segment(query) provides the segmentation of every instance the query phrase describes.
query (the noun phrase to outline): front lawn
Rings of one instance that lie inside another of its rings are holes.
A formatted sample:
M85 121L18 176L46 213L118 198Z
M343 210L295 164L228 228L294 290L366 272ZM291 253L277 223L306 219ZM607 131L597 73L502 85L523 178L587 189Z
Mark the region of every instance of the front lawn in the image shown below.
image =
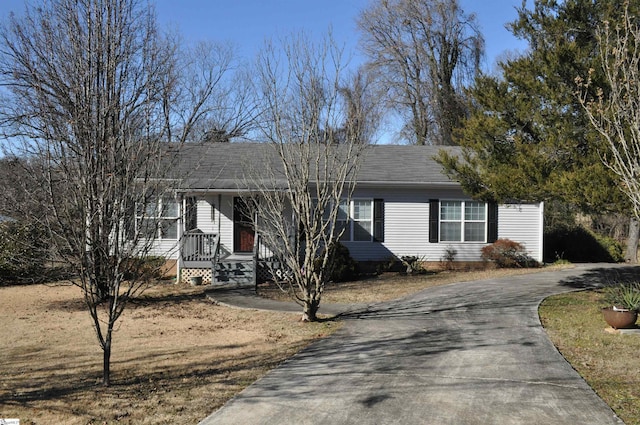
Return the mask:
M627 425L640 424L640 335L611 334L605 331L607 327L600 310L603 305L603 294L598 291L586 291L559 295L548 298L541 305L539 311L541 320L550 338L562 354L587 382Z
M79 289L73 286L39 285L0 287L2 310L0 327L0 418L19 418L21 425L40 424L196 424L248 385L311 342L329 334L340 326L335 322L301 324L298 316L285 313L246 311L214 305L204 294L207 288L163 283L151 289L128 307L118 324L115 334L112 361L112 387L101 386L101 367L102 355Z

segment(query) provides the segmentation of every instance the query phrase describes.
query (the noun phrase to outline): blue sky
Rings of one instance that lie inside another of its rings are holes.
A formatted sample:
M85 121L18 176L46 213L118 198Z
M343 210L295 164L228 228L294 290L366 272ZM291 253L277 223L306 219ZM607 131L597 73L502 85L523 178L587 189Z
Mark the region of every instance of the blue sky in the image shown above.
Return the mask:
M240 54L250 60L263 45L265 39L286 36L303 30L314 36L322 36L331 25L333 30L334 38L355 54L358 36L356 29L355 19L361 9L366 7L370 0L156 0L156 8L160 24L178 28L187 40L203 40L230 41L236 45ZM477 14L486 42L486 51L485 70L491 70L496 58L506 50L521 50L526 47L522 42L514 38L503 26L516 18L516 7L521 5L521 0L460 0L465 12ZM12 10L19 14L23 9L24 0L0 0L0 16L3 20Z
M177 26L186 37L194 39L210 39L230 41L236 44L242 54L250 59L262 46L266 38L276 38L292 34L304 30L314 36L322 36L331 25L335 40L355 52L358 39L355 20L361 10L369 4L370 0L220 0L216 1L200 0L156 0L156 7L160 23ZM504 28L505 24L514 20L517 15L516 10L521 4L523 0L460 0L466 13L476 13L486 42L486 51L485 70L490 70L494 63L496 57L506 50L521 50L527 47Z

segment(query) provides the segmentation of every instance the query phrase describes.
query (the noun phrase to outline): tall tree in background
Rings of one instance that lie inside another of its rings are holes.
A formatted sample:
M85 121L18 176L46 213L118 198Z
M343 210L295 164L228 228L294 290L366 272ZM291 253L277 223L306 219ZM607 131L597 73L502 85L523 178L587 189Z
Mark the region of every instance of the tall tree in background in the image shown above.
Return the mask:
M215 49L202 48L197 56L183 56L174 40L161 34L156 25L155 15L146 2L135 0L51 0L26 7L23 17L12 16L0 29L0 83L3 88L0 118L6 146L18 156L26 159L25 163L44 190L37 195L42 199L44 214L28 217L43 224L49 231L53 254L74 267L78 275L77 285L81 288L103 353L103 384L110 385L110 363L114 326L130 299L145 288L148 275L139 273L139 263L149 256L154 239L175 224L160 220L166 211L178 207L160 177L169 177L171 149L178 149L201 120L211 116L215 107L211 100L225 71L218 61L221 56ZM147 219L135 222L136 212Z
M439 160L451 176L461 181L466 190L478 197L500 201L513 199L536 200L561 200L587 213L630 212L629 205L614 175L602 163L600 154L606 147L592 128L575 93L575 77L588 74L589 69L601 69L594 29L604 20L621 18L616 1L567 0L561 3L553 0L537 0L532 9L520 8L518 20L511 24L512 33L529 42L529 50L519 57L500 63L502 75L478 77L471 93L475 108L457 138L464 151L458 157L442 153ZM595 73L592 78L607 87L601 73Z
M333 247L345 230L344 223L351 218L348 209L355 184L355 180L362 157L367 146L366 137L374 132L373 121L366 113L372 109L362 102L367 99L365 82L358 77L350 81L345 81L345 70L341 52L330 38L316 45L301 35L284 41L282 49L270 44L260 58L259 84L262 95L263 136L267 145L266 156L258 161L252 160L254 166L259 165L260 169L248 175L246 185L252 192L250 205L254 207L258 218L256 227L265 244L284 265L289 274L281 285L303 309L302 321L315 321L325 284L331 277Z
M640 57L640 27L637 15L629 11L629 3L625 2L622 17L619 21L604 20L599 24L596 34L599 48L598 52L604 79L598 87L598 82L593 80L596 69L590 69L588 75L575 78L580 90L579 99L588 117L589 121L604 141L607 149L601 154L604 165L614 173L619 182L618 187L627 197L631 204L635 220L640 222ZM637 243L631 248L637 248Z
M484 49L484 40L479 30L475 15L466 15L456 0L376 0L359 16L358 25L362 34L362 45L368 57L369 65L376 70L380 78L381 90L392 110L400 115L404 122L403 137L416 144L451 145L453 141L452 134L467 113L464 89L478 72Z

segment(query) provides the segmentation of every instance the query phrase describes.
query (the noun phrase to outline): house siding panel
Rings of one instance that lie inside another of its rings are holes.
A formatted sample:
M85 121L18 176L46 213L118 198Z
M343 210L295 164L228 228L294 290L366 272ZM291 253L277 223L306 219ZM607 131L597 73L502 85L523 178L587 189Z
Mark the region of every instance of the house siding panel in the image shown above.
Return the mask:
M488 243L472 242L453 242L429 243L429 199L437 199L466 200L471 199L460 190L369 190L355 191L354 198L382 198L385 203L385 242L348 242L344 243L349 249L353 258L359 261L384 261L394 257L417 256L424 261L439 261L444 258L446 250L450 248L457 251L455 261L481 261L481 249ZM538 261L542 261L542 228L541 224L542 204L527 204L523 205L500 205L498 214L499 238L507 237L524 244L531 256ZM527 223L526 227L521 223Z
M217 214L218 212L216 208L217 199L213 197L206 197L204 198L199 198L197 202L197 228L205 233L217 233Z
M509 239L518 242L524 245L528 253L535 259L540 262L543 260L542 243L543 234L542 217L544 205L540 203L538 204L510 204L500 205L499 209L498 222L499 229L498 234L498 238ZM522 224L527 222L527 226Z
M156 256L163 257L167 259L178 259L179 249L179 244L177 240L156 240L152 242L152 246L149 252L149 256Z
M225 195L220 196L221 202L220 211L216 218L220 217L219 230L220 228L220 239L221 249L227 253L233 252L233 195Z

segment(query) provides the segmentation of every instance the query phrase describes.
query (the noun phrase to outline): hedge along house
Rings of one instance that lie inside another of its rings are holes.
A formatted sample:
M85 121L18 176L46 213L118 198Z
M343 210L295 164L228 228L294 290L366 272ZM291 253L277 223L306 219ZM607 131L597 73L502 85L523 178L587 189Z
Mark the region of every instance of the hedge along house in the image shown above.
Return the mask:
M426 262L441 262L451 250L456 252L454 260L461 262L481 262L481 248L502 237L522 243L530 256L537 261L543 260L543 203L492 204L474 200L463 192L460 185L446 176L434 157L440 149L457 149L439 147L392 145L373 145L366 148L350 205L344 205L341 220L346 229L341 239L353 258L360 262L384 262L405 256L415 256ZM270 256L268 248L261 245L243 205L242 196L251 190L244 177L250 168L255 173L267 167L278 167L278 162L270 153L271 146L254 143L211 143L189 145L181 152L174 171L184 177L176 183L175 198L163 198L162 216L153 218L162 221L153 253L164 257L175 266L180 280L201 276L205 283L252 281L260 263ZM283 221L291 214L283 211ZM137 215L137 221L150 218Z

